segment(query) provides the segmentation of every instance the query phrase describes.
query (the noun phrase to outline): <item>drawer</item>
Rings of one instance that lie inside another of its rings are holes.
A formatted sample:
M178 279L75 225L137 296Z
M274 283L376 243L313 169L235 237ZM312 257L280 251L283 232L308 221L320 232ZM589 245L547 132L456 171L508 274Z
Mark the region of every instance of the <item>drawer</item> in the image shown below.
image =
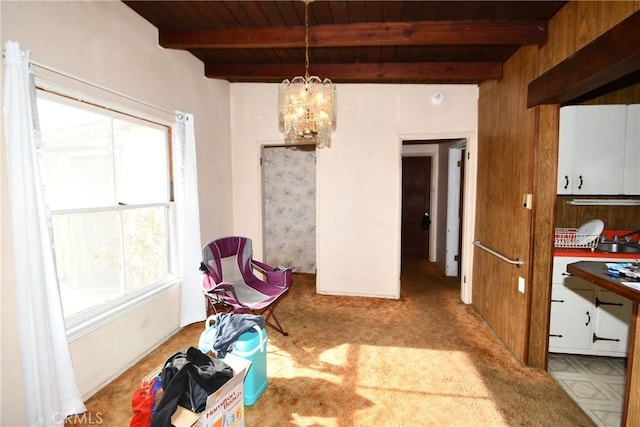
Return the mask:
M581 260L580 258L564 257L554 257L553 265L552 278L552 283L557 284L563 284L566 277L566 266L571 263L577 262Z
M571 257L555 256L553 262L552 279L552 283L557 284L561 284L565 282L567 265L573 263L581 261L615 262L633 262L636 258L624 258L623 253L619 257L615 258L609 257Z

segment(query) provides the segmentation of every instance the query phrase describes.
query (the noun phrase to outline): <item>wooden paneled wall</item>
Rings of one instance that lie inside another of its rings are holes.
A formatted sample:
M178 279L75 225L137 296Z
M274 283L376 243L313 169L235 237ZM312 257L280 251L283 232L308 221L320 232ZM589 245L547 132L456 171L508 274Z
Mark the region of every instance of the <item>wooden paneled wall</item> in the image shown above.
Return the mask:
M530 265L529 260L532 211L523 207L523 195L533 192L533 167L534 149L533 138L536 120L535 111L526 109L526 92L521 90L533 77L534 67L525 67L521 61L524 56L521 52L505 65L504 75L509 79L481 86L479 102L479 118L478 177L476 219L476 239L486 246L512 259L520 259L527 262L523 267L511 265L484 251L476 250L474 254L474 268L472 301L478 311L519 358L524 360L527 342L527 321L528 303L526 295L518 292L518 277L524 277L528 282Z
M635 85L624 88L581 103L581 104L586 105L618 104L636 104L640 103L640 84L635 84Z
M542 48L526 47L519 50L504 66L502 81L483 83L480 87L479 102L476 240L510 258L518 258L526 261L523 267L513 266L478 248L474 252L473 305L518 359L531 366L546 367L552 245L556 199L558 106L543 106L526 109L527 83L578 50L640 8L640 1L616 2L578 1L568 3L551 21L549 27L549 40ZM534 194L534 210L524 209L522 200L524 194ZM526 290L524 294L517 291L518 276L525 278Z
M577 198L570 196L558 196L556 208L556 219L555 223L557 227L577 228L588 221L596 218L602 220L605 225L605 229L616 230L636 230L640 229L640 206L577 206L566 203ZM636 197L615 197L639 200L640 196Z

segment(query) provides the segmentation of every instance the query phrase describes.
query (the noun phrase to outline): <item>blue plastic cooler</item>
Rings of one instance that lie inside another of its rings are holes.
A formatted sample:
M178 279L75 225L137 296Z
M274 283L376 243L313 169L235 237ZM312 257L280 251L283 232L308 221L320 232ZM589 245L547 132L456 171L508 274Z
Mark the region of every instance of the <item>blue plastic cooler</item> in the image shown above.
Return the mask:
M231 352L235 355L250 361L251 365L245 377L243 390L245 406L250 406L255 403L266 388L268 383L267 374L267 334L265 329L254 326L255 329L246 332L241 335L235 343Z

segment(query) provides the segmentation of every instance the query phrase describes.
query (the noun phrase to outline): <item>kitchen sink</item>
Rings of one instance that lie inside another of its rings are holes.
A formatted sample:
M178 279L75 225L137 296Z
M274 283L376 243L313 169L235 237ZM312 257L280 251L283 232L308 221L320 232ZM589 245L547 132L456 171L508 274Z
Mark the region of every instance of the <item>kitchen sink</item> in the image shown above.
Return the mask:
M623 253L640 254L640 244L636 243L624 242L602 242L597 245L595 249L596 251L614 253Z

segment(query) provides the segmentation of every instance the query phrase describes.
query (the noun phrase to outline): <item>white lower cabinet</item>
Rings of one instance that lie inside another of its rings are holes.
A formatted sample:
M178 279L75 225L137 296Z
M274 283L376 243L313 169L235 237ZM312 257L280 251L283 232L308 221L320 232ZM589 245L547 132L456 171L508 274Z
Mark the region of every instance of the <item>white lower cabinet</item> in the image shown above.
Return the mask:
M632 303L626 298L566 273L566 265L583 259L578 258L556 257L554 261L551 304L549 342L549 352L625 357L627 353L629 324L631 319ZM619 262L625 259L602 259L588 258L593 261Z
M596 314L594 331L592 335L592 347L600 354L611 354L613 353L625 356L627 352L628 340L628 333L632 310L632 304L630 300L607 290L599 290L596 294L596 299L595 306Z
M581 353L591 348L591 334L593 330L593 290L585 289L570 289L563 286L554 286L552 294L550 331L549 340L549 351L556 351L560 349L570 353Z

